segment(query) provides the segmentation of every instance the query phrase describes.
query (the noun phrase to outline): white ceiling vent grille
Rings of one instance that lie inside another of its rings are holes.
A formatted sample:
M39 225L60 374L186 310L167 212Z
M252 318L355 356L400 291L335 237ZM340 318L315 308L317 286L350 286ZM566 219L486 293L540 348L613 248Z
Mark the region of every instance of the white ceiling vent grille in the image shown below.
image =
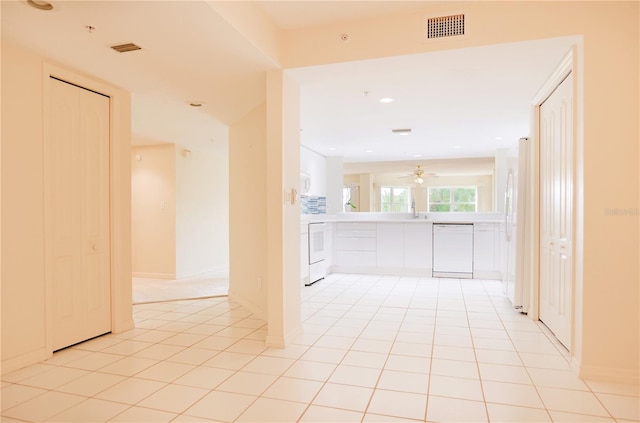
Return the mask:
M465 22L465 18L464 14L459 14L457 15L445 16L441 17L429 18L427 19L426 28L427 39L447 37L453 36L464 35L465 31L464 26Z
M111 48L120 53L128 52L132 51L139 50L142 48L132 43L126 43L128 44L123 44L119 45L111 46Z

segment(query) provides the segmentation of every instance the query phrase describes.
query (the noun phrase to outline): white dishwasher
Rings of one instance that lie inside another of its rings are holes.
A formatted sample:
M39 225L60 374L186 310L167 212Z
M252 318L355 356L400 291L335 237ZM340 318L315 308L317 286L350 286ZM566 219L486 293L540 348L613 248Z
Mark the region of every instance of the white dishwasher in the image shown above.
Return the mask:
M434 223L433 228L433 277L466 278L473 278L473 224L458 224Z

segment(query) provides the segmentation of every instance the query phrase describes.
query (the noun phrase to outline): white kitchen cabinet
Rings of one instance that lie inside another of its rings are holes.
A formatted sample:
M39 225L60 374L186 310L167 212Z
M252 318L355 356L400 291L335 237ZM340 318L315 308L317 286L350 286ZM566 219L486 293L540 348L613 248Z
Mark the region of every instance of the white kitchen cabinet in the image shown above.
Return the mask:
M432 266L432 233L433 227L432 223L404 223L404 265L405 269L430 270Z
M342 271L350 269L357 270L362 270L365 268L375 268L377 255L376 251L377 247L376 242L376 223L362 222L338 222L336 226L334 242L334 248L333 265L337 270Z
M335 242L336 240L336 250L340 251L345 250L350 251L354 250L371 251L376 251L376 237L345 237L337 236Z
M434 254L433 245L433 222L421 220L391 221L363 222L334 222L332 230L332 248L328 249L332 262L330 269L334 272L376 274L432 276ZM481 279L501 279L501 243L499 222L474 222L474 233L473 255L469 244L469 255L473 257L473 277ZM471 221L467 224L471 228Z
M381 268L402 268L404 265L404 223L377 223L377 266Z
M374 268L376 265L376 251L346 251L336 251L334 258L334 266L338 268L339 271L345 271L352 270L361 271L365 268Z
M483 279L493 279L500 278L501 273L500 240L500 226L498 223L488 222L486 223L474 223L473 268L474 278Z

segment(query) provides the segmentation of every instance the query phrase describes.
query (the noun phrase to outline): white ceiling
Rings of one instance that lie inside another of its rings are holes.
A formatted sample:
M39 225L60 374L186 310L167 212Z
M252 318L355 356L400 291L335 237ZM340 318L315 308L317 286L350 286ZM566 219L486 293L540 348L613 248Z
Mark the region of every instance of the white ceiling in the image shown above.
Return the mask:
M531 99L569 50L572 39L552 39L538 41L445 51L292 70L289 72L301 83L301 143L326 156L343 156L347 162L402 160L422 160L438 158L494 156L495 149L513 146L520 137L529 135ZM396 135L391 129L411 128L410 135ZM385 104L378 102L383 97L393 98L394 102Z
M32 8L24 1L2 0L2 37L17 41L59 62L106 80L131 92L134 143L174 142L194 148L208 148L227 135L226 124L233 122L264 101L264 72L275 67L260 51L223 19L204 1L51 1L55 8L48 12ZM129 42L139 45L143 50L117 54L110 46ZM205 102L205 107L198 109L188 107L190 101ZM91 33L86 28L87 24L96 28Z
M346 162L421 160L437 158L492 156L495 149L509 145L529 132L530 99L575 41L569 39L553 39L524 43L458 50L288 70L301 86L301 143L326 156L343 156ZM132 93L132 127L135 143L174 142L190 148L213 148L224 143L228 135L227 125L264 101L264 72L275 66L268 58L215 12L208 1L51 1L55 8L49 12L33 9L23 1L1 1L2 36L28 46L55 60L123 87ZM281 29L297 29L357 18L367 18L422 9L439 2L388 1L384 2L271 1L254 3ZM109 46L133 41L143 49L129 53L116 53ZM412 128L411 136L399 136L391 134L392 128ZM201 109L190 108L187 103L194 100L206 103ZM378 103L380 97L393 97L395 101L389 104ZM86 29L87 24L96 28L91 32Z

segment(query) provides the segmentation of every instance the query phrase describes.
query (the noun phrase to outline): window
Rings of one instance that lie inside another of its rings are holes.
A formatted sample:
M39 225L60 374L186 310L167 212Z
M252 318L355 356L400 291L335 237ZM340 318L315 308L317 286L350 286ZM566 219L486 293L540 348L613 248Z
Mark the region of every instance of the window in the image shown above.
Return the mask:
M428 194L429 212L448 212L452 211L459 212L475 212L477 208L477 187L429 187Z
M408 212L410 204L410 187L401 187L381 186L381 212Z

